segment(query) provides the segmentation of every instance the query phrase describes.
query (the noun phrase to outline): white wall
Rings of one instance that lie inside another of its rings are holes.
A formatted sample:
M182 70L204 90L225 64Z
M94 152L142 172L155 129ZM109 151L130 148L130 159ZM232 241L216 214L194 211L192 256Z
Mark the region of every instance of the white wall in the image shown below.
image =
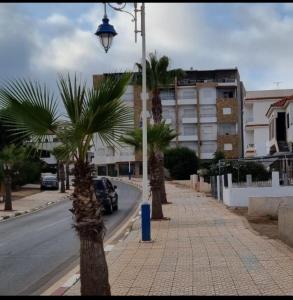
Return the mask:
M255 127L254 130L254 142L256 150L256 156L266 156L268 153L267 144L269 140L269 128L267 127Z
M289 103L289 104L286 110L286 119L287 117L287 113L289 113L289 129L287 129L287 141L289 142L293 142L293 103ZM286 121L286 129L287 127L287 119Z
M224 204L230 207L248 207L249 203L249 197L283 197L292 196L293 192L293 186L279 186L279 172L272 172L272 186L268 187L232 187L232 183L231 174L228 174L228 187L223 187L223 200Z
M247 148L248 144L251 144L252 139L255 146L256 152L255 156L263 156L267 155L269 150L267 146L269 143L269 129L268 125L270 120L265 116L271 104L275 103L278 100L274 99L267 99L263 100L259 99L260 100L250 101L244 104L244 109L243 116L244 124L243 128L244 134L244 152ZM247 124L251 124L256 125L252 130L247 130L245 126ZM247 117L249 116L253 116L253 120L248 122ZM265 124L268 126L256 126L259 125L263 125Z

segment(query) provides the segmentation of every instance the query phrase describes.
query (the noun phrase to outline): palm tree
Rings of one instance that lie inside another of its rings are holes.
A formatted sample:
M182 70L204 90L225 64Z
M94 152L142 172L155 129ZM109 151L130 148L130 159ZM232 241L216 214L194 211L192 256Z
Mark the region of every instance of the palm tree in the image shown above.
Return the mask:
M12 209L12 201L11 192L12 178L13 174L16 170L14 169L18 166L19 167L21 163L24 159L26 155L26 151L24 147L17 147L13 144L9 145L5 146L0 153L0 164L1 164L3 168L4 180L5 189L4 200L5 205L4 206L4 210L9 211L13 210Z
M149 125L147 131L148 141L148 157L150 172L150 183L152 195L152 220L164 219L162 207L161 196L161 187L163 178L161 175L161 156L157 154L163 151L169 146L171 140L177 136L170 127L164 123L158 123L160 124ZM124 143L134 146L137 151L142 149L142 128L138 128L129 132L124 136L120 139Z
M162 119L162 105L160 95L160 89L168 86L173 83L176 77L180 78L184 75L184 71L181 69L176 69L168 70L170 63L170 58L166 56L158 57L156 52L149 54L149 60L146 61L147 88L151 94L151 102L152 116L155 124L161 123ZM162 152L156 155L161 156L160 160L161 166L161 176L163 177L161 189L161 200L164 205L168 203L166 196L165 187L164 162L164 156ZM135 82L136 83L141 85L142 79L142 65L139 63L135 63L138 68L139 72Z
M130 74L123 74L118 77L108 76L102 79L96 88L89 88L75 76L73 81L69 75L65 77L60 75L58 82L60 97L65 108L66 114L62 120L57 113L57 103L55 98L46 86L42 86L37 82L33 82L26 80L7 81L0 90L0 106L6 108L0 117L6 124L10 124L16 130L21 128L21 136L30 137L31 142L35 144L37 149L41 149L42 144L48 134L53 134L60 140L63 147L60 152L65 160L67 156L74 157L74 191L72 195L73 202L71 211L74 216L74 227L80 239L80 267L81 295L111 295L108 277L108 271L103 244L103 240L105 233L105 228L103 220L100 201L96 198L92 181L92 173L93 167L87 160L87 153L97 134L106 145L117 145L119 137L132 127L131 120L133 118L131 110L120 99L124 92L130 79Z
M66 173L66 185L65 189L68 190L70 190L70 186L69 173L70 172L69 165L70 162L68 160L65 165Z

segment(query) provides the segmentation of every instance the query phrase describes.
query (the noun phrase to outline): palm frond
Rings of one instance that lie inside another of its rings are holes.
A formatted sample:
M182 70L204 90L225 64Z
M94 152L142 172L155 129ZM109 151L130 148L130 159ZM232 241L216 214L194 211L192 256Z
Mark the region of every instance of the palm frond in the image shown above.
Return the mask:
M68 116L72 123L76 124L79 120L83 112L85 104L86 84L80 82L82 81L77 81L77 74L74 75L73 84L68 72L66 79L61 73L59 76L59 80L57 84L60 92L60 95L68 115Z
M44 139L45 136L57 130L57 121L58 117L57 112L57 103L53 95L46 86L42 86L37 82L32 82L31 80L24 80L6 81L0 89L0 106L2 109L0 112L0 117L4 124L10 127L9 131L16 137L23 138L29 138Z
M86 95L87 100L87 108L84 113L80 122L80 127L88 134L93 134L97 133L102 141L108 144L112 145L119 142L120 136L133 127L133 114L132 109L127 106L121 99L126 89L131 76L129 73L127 73L118 78L107 78L101 81L97 88L89 90Z

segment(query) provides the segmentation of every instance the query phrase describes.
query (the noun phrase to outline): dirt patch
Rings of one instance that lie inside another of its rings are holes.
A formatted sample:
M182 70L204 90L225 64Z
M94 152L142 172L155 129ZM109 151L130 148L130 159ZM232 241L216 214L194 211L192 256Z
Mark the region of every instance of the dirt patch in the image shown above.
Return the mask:
M17 191L13 191L12 194L12 201L13 201L29 196L33 195L37 193L39 193L41 192L40 189L32 188L21 188L21 189Z
M273 239L279 239L278 236L278 220L275 218L270 217L272 216L262 217L252 217L248 216L248 208L233 208L235 209L230 209L232 212L238 215L246 218L253 230L257 231L259 234L267 237Z

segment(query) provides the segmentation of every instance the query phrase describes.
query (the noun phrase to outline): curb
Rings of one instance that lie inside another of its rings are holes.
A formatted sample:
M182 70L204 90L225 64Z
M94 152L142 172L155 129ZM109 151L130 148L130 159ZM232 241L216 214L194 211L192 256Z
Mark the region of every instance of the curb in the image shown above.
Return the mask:
M41 210L53 205L54 204L58 203L70 197L70 195L67 195L63 197L58 201L50 201L43 205L36 207L33 208L28 210L22 211L18 211L11 215L7 215L7 216L0 217L0 223L7 221L7 220L15 218L21 216L33 213Z

